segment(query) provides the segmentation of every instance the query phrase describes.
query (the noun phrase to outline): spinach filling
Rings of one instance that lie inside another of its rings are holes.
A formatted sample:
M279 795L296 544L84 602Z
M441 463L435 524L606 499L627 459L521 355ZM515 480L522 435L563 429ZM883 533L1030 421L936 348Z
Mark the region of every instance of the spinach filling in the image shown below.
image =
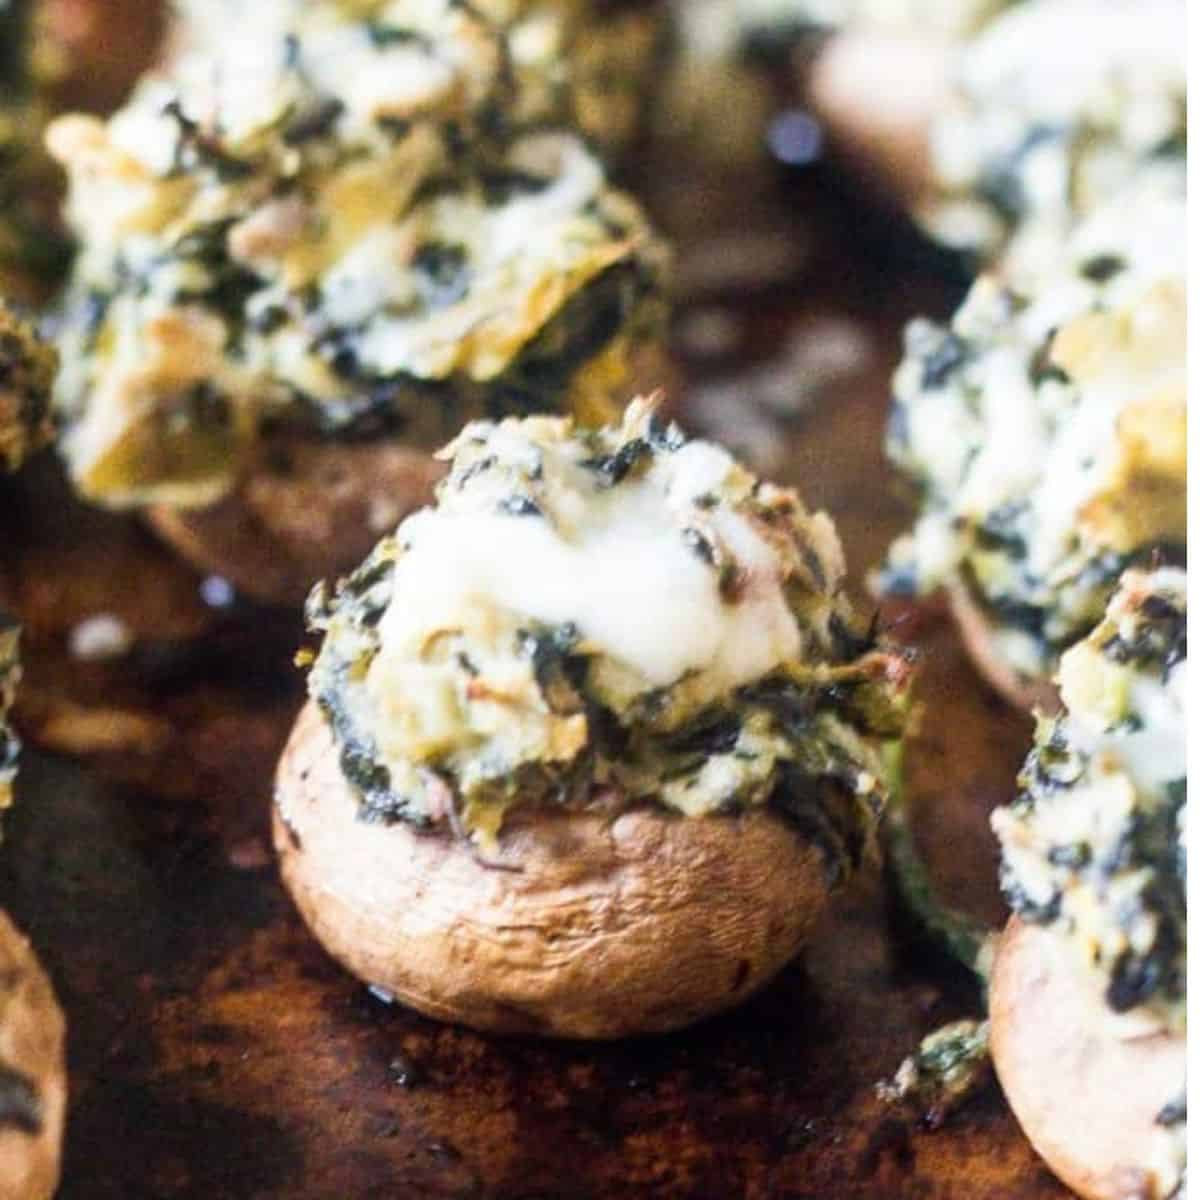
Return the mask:
M574 621L546 624L483 592L465 595L462 618L437 607L391 644L381 632L399 587L421 587L420 558L400 573L406 555L437 544L438 511L417 514L334 590L322 585L310 596L306 622L325 638L310 675L309 690L331 726L344 775L358 795L362 820L429 828L444 819L491 831L513 805L581 807L651 801L684 815L744 812L767 805L822 851L831 884L843 880L861 862L887 795L879 743L901 737L906 720L906 658L879 644L877 626L856 626L834 575L839 552L806 538L831 537L826 520L807 515L793 494L763 487L729 459L723 482L703 491L717 448L689 447L678 429L662 425L650 408L620 430L580 430L564 438L568 422L540 420L468 427L450 452L455 462L438 495L448 521L478 513L489 521L547 523L549 536L578 551L577 535L565 531L592 503L599 530L625 529L609 505L629 504L648 521L646 506L660 495L667 520L653 536L678 539L711 575L718 605L739 605L744 567L733 560L728 522L778 555L779 599L796 621L797 645L751 680L722 674L720 684L695 666L662 687L586 635ZM722 507L707 535L696 527Z
M1173 1022L1181 1016L1186 996L1186 777L1169 778L1183 735L1179 671L1186 656L1186 621L1181 572L1166 567L1155 574L1131 573L1110 605L1107 617L1091 636L1064 657L1061 670L1065 712L1057 718L1040 720L1035 744L1018 779L1019 793L1012 805L994 814L993 823L1004 847L1000 884L1011 909L1026 922L1055 928L1082 941L1088 961L1100 970L1106 1004L1118 1014L1149 1005Z
M338 374L347 384L346 394L333 401L293 391L289 406L265 415L262 434L280 433L340 441L367 441L382 437L404 436L431 448L444 443L469 420L558 412L576 374L627 331L638 329L643 307L652 300L655 284L638 264L618 263L576 293L498 377L483 384L463 377L428 379L405 373L384 376L370 371L354 354L349 335L337 361Z
M586 805L606 763L631 763L638 775L686 787L716 755L752 764L760 752L745 747L743 734L754 725L789 744L792 756L774 762L765 789L757 778L731 790L716 809L728 815L748 810L759 793L822 853L830 886L843 882L861 864L886 797L880 780L864 796L859 781L865 765L829 727L841 724L867 739L877 734L860 693L872 685L802 688L780 674L742 689L728 703L701 711L682 728L659 734L639 730L588 693L588 657L575 651L580 631L568 625L522 629L514 652L531 659L547 707L560 712L585 711L591 739L587 751L565 769L526 762L513 771L500 761L490 787L507 798L538 804ZM322 672L315 698L333 728L342 772L358 793L362 821L387 824L403 821L423 830L433 826L425 797L396 791L371 735L345 699L347 685L362 677L368 663L335 658ZM355 620L363 633L375 629L390 599L387 563L374 562L346 581L340 599L316 592L309 608L309 624L327 620L335 603L345 615L347 598L357 597ZM443 779L454 790L453 778Z
M114 120L85 134L112 156L105 171L83 172L69 148L80 124L58 143L76 189L72 212L87 243L69 300L64 343L70 350L56 400L67 426L64 447L82 491L111 503L203 504L234 484L245 445L260 433L349 440L398 435L418 448L433 448L472 418L562 410L586 394L601 405L619 373L621 352L661 333L664 254L635 205L606 183L601 165L567 124L515 112L514 94L520 88L505 25L458 5L414 12L399 25L373 18L357 6L284 9L263 84L236 111L220 83L211 97L184 71L149 81ZM173 394L179 383L170 369L143 371L129 347L146 343L149 364L171 358L170 335L193 342L206 386L202 403ZM134 236L124 237L86 195L102 182L152 211ZM382 68L407 52L431 63L407 83ZM122 122L132 114L145 121L145 152L121 147ZM510 205L523 201L540 214L524 244ZM225 65L223 42L198 45L219 80ZM205 470L172 476L172 464L189 458L189 435ZM239 441L222 460L208 446L225 447L231 427ZM126 153L137 162L126 178L118 166ZM166 425L174 448L155 451ZM603 355L603 368L585 375L585 367Z
M1066 259L1038 286L1051 297L1060 278L1071 302L1068 319L1040 316L1029 296L986 276L978 281L948 327L917 319L906 330L904 359L897 373L886 442L887 455L906 477L921 514L913 533L896 541L878 578L885 592L914 595L953 581L963 583L1000 635L997 648L1022 675L1048 676L1061 653L1093 629L1122 573L1130 568L1184 562L1167 499L1176 482L1167 472L1136 474L1136 451L1117 410L1098 421L1086 410L1103 407L1117 391L1104 392L1078 358L1085 341L1120 347L1120 336L1087 323L1125 310L1108 289L1144 286L1147 298L1128 309L1155 304L1153 287L1170 281L1139 247L1137 255L1094 250L1086 238L1087 252ZM1068 526L1054 510L1058 481L1049 474L1051 462L1055 472L1077 471L1089 481ZM1001 423L1011 420L1015 445L1043 447L1028 450L1029 468L1003 462L995 446L1007 444ZM1152 416L1166 445L1175 436L1167 401ZM1123 457L1108 477L1094 469L1115 449ZM1179 206L1160 200L1154 220L1174 220ZM1141 382L1123 378L1119 386L1132 406ZM1174 362L1163 353L1154 369L1169 372ZM1143 525L1121 519L1125 511L1145 515ZM1138 365L1150 393L1154 387L1149 367ZM996 402L1011 393L1011 416ZM1073 462L1062 452L1072 445Z

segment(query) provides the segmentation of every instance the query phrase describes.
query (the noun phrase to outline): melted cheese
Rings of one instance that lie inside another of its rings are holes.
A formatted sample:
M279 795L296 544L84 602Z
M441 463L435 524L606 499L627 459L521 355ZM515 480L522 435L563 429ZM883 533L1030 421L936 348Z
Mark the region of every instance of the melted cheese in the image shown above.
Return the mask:
M717 479L713 459L723 453L696 443L636 480L602 491L594 475L566 459L544 465L562 481L561 510L573 514L570 524L534 517L515 517L491 511L463 513L427 511L406 521L397 535L406 548L396 566L394 597L382 624L383 655L416 655L443 630L471 625L480 610L498 609L550 625L574 623L588 644L642 675L651 687L667 687L690 673L703 673L706 689L716 696L765 675L797 653L800 639L796 623L785 602L774 554L741 516L722 512L713 526L751 580L742 601L734 605L721 598L717 574L688 545L682 533L700 515L693 502ZM704 485L697 492L693 475Z
M1135 668L1106 656L1105 640L1114 633L1130 632L1124 610L1131 596L1142 596L1148 587L1179 596L1186 584L1182 570L1161 569L1144 582L1128 583L1110 604L1109 617L1101 633L1081 642L1063 655L1058 678L1066 711L1062 730L1068 743L1093 759L1104 774L1126 773L1139 791L1152 792L1187 776L1186 731L1187 659L1163 668L1156 660Z

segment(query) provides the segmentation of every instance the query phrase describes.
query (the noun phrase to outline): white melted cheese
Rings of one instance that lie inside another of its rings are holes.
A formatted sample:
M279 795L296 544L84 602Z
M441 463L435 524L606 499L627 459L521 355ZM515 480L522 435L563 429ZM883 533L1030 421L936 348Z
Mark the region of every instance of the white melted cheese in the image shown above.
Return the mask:
M1113 665L1101 666L1110 688L1104 705L1089 704L1086 691L1073 685L1076 677L1096 668L1098 650L1087 641L1065 653L1060 671L1064 702L1069 708L1062 721L1066 742L1094 759L1102 774L1126 773L1140 791L1153 792L1187 776L1187 661L1177 663L1165 674L1160 671L1135 671ZM1183 587L1183 572L1166 567L1150 578L1165 580L1178 587ZM1115 718L1113 708L1119 705L1120 714L1136 714L1136 729Z
M683 815L710 815L771 803L805 805L842 795L850 805L837 829L872 826L885 796L876 738L894 738L905 722L907 662L874 646L852 657L857 621L844 592L845 558L828 516L807 511L797 494L757 479L716 445L692 441L657 417L654 398L632 402L620 425L594 429L547 417L471 422L443 455L452 464L432 508L407 519L334 594L319 588L308 605L309 625L325 634L308 686L356 756L345 770L370 812L435 824L447 818L447 783L459 800L462 828L489 845L513 804L659 803ZM788 762L801 763L807 780L829 780L835 787L780 788ZM807 715L803 722L790 719L793 701Z
M439 632L471 625L480 611L501 610L550 625L574 623L587 643L643 676L654 687L666 687L692 672L702 672L714 696L764 676L798 652L800 637L796 622L784 599L774 553L743 517L729 511L715 514L715 533L747 573L750 582L735 605L721 598L715 571L690 548L682 535L695 513L694 502L728 471L731 460L715 447L692 443L673 457L671 470L658 464L643 477L602 491L592 474L564 459L550 466L575 487L571 528L537 517L516 517L495 512L425 511L404 522L397 537L407 548L397 560L393 598L381 624L382 656L416 656Z

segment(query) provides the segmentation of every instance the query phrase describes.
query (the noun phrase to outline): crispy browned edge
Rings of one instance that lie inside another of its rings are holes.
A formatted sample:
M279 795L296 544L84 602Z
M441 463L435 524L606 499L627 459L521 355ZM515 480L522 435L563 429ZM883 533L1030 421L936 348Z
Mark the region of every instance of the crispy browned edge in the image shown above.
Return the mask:
M946 587L951 612L959 629L964 647L980 675L1005 699L1015 707L1029 712L1036 708L1047 713L1057 712L1061 705L1057 690L1052 681L1022 676L1009 665L998 650L991 622L972 595L966 583L956 576Z
M41 1129L36 1134L0 1121L0 1200L45 1200L54 1194L59 1178L61 1145L66 1105L65 1022L50 984L27 939L18 931L7 915L0 910L0 1065L27 1078L34 1085L41 1111Z
M430 1016L487 1031L599 1039L673 1030L737 1004L773 977L800 950L829 897L820 851L772 812L762 809L744 815L685 818L648 805L610 815L534 808L512 810L486 865L470 847L446 833L420 834L407 824L370 824L359 819L359 803L343 776L333 735L314 702L302 711L282 758L277 776L274 831L283 878L307 924L329 953L359 978Z
M1127 1041L1114 1037L1102 996L1082 971L1075 971L1054 944L1059 934L1013 918L1000 940L990 991L991 1045L996 1071L1009 1103L1029 1141L1057 1176L1086 1200L1157 1200L1162 1194L1146 1154L1156 1115L1175 1098L1185 1076L1186 1038L1162 1032Z

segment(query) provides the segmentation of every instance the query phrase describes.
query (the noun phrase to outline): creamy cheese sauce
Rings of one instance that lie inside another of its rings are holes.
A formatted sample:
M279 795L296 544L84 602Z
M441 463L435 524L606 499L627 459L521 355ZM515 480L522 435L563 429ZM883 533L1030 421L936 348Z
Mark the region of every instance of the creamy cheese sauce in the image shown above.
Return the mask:
M309 681L352 762L348 775L376 819L443 820L452 802L465 827L487 842L513 803L585 804L650 799L692 816L762 804L833 805L844 816L820 818L834 875L841 874L875 821L884 784L876 743L902 729L906 663L863 640L843 592L844 560L828 517L806 512L795 494L759 482L722 450L658 423L652 402L636 402L620 426L589 432L548 417L469 425L446 453L453 465L433 507L409 518L335 595L318 590L311 605L312 621L326 636Z
M913 533L892 548L887 574L893 586L927 590L964 574L996 624L997 644L1019 672L1047 675L1061 649L1100 618L1108 590L1126 562L1185 541L1186 306L1179 260L1168 250L1184 237L1185 205L1180 193L1139 184L1081 226L1053 266L980 277L948 329L918 321L908 331L905 358L897 373L889 454L921 490L921 511Z

